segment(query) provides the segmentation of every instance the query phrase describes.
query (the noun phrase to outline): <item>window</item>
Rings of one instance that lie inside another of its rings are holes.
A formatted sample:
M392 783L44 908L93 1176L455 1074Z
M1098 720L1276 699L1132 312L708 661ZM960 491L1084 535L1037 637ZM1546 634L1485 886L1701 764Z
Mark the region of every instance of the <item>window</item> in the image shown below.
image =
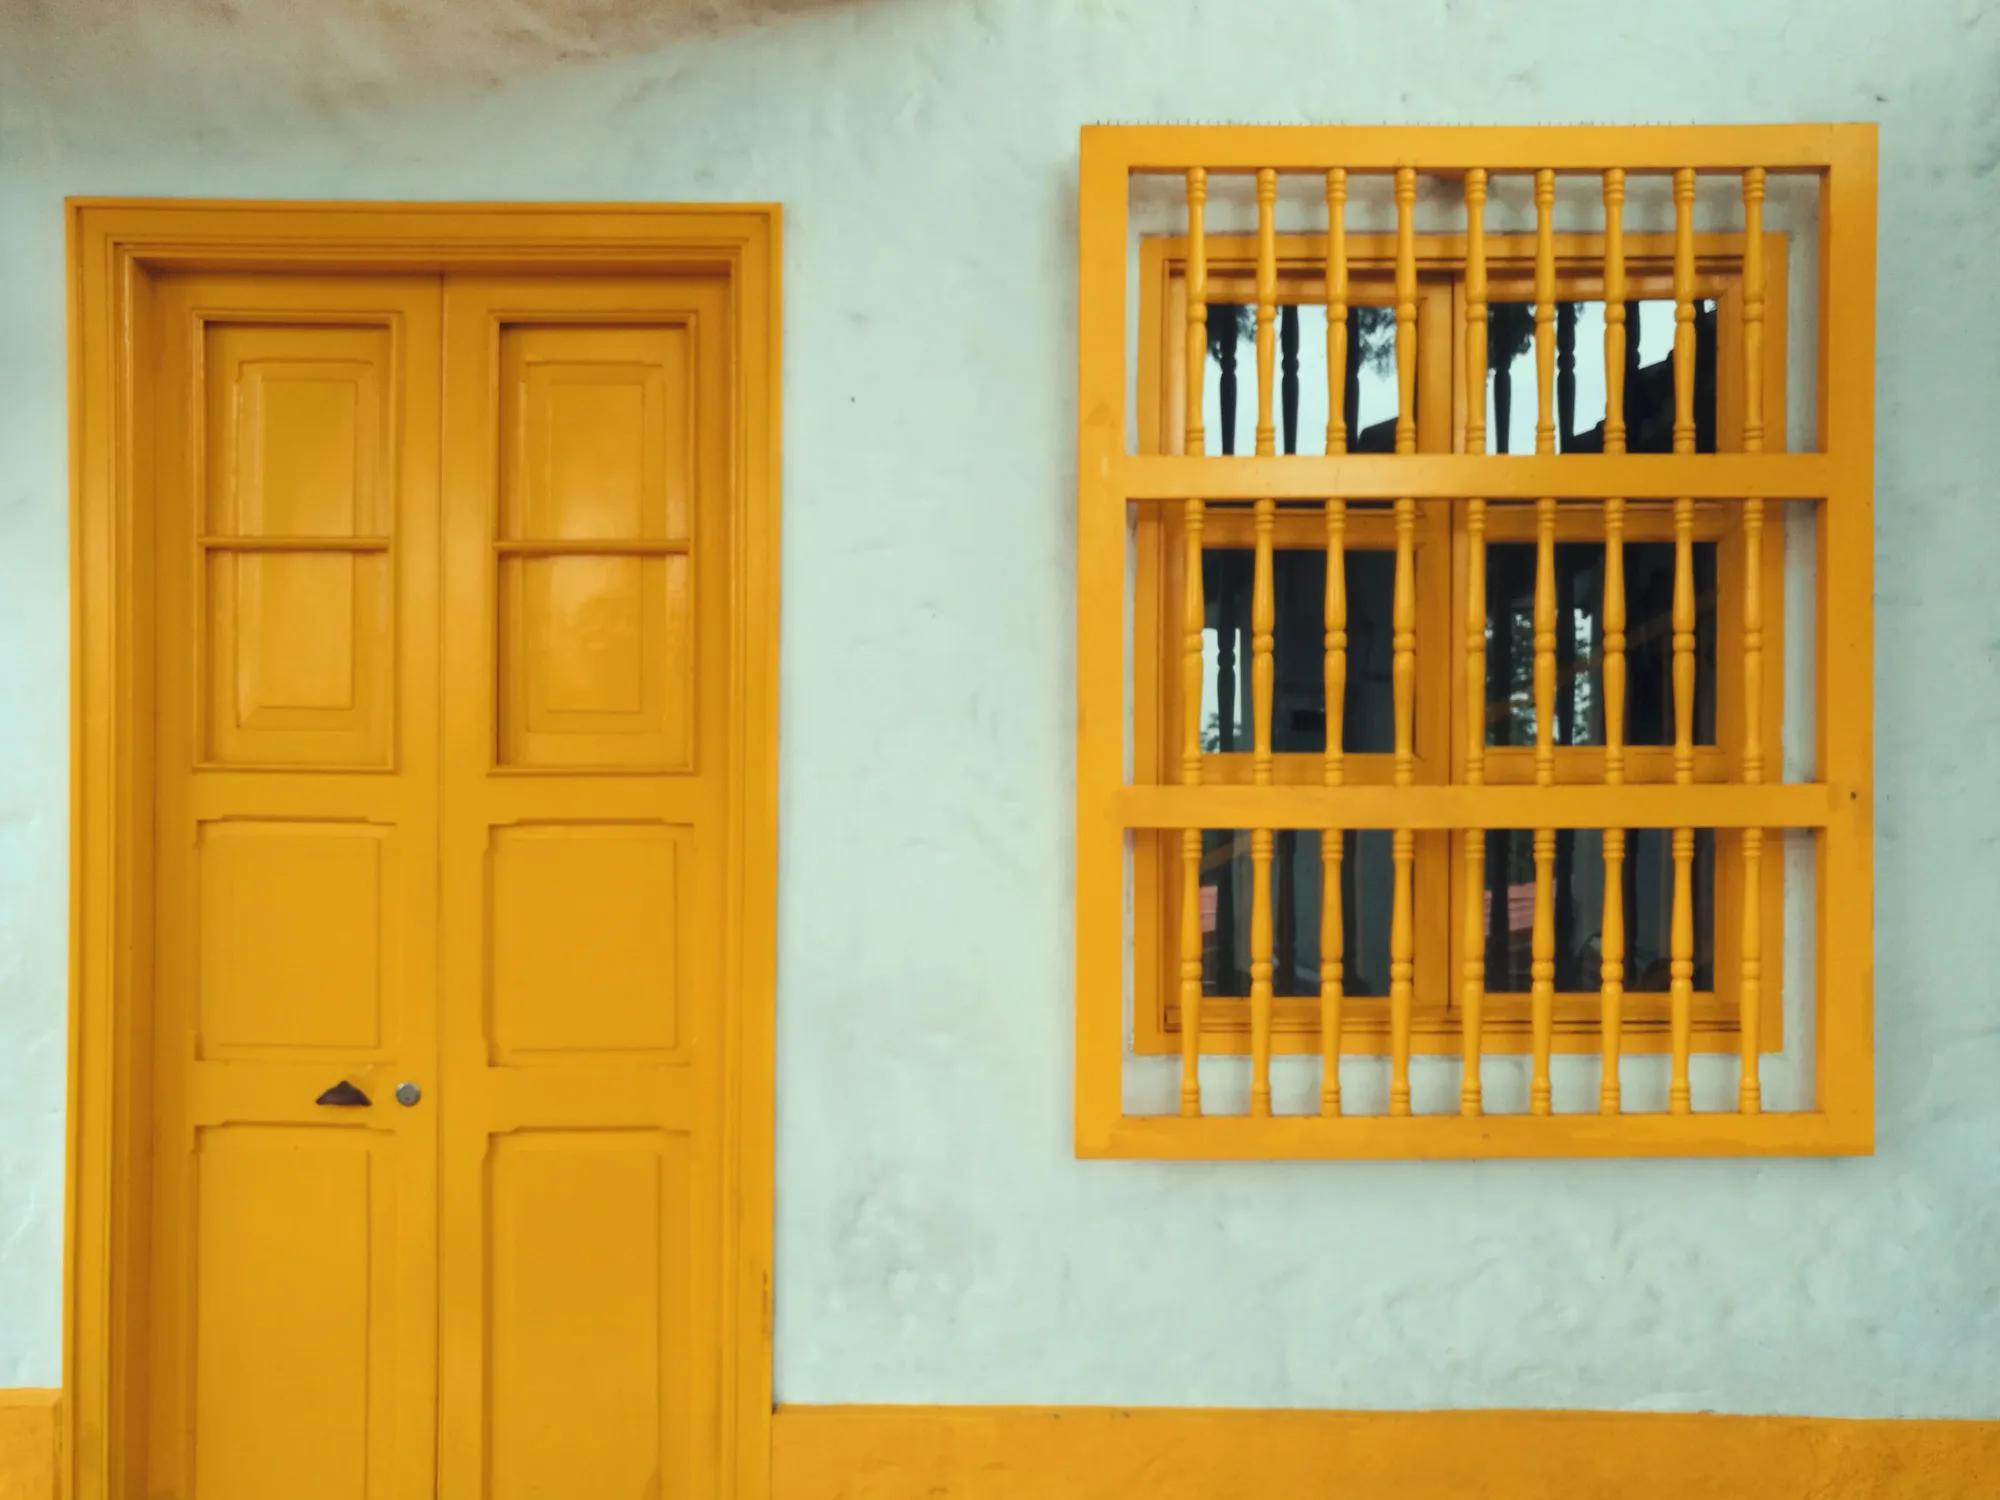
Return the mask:
M1320 780L1325 747L1323 506L1280 508L1274 540L1274 776ZM1533 782L1536 534L1532 502L1486 507L1486 778ZM1559 513L1553 572L1556 777L1603 780L1604 508L1583 504ZM1204 781L1250 779L1254 518L1241 503L1205 514L1203 708ZM1629 504L1624 527L1626 776L1635 781L1672 781L1672 508ZM1348 778L1388 779L1394 746L1390 650L1394 564L1391 517L1358 505L1344 528L1348 634L1343 725ZM1695 778L1722 783L1741 755L1741 610L1726 608L1727 641L1718 641L1718 605L1741 599L1741 507L1705 502L1694 513ZM1136 637L1141 775L1175 765L1180 733L1185 531L1175 506L1136 518ZM1249 1053L1253 871L1250 830L1206 832L1200 887L1204 1051ZM1321 1050L1321 848L1316 830L1276 830L1272 857L1272 1048L1280 1053ZM1604 866L1597 830L1558 830L1552 874L1555 1050L1600 1049ZM1341 870L1345 1050L1387 1053L1393 866L1386 832L1347 830ZM1601 452L1605 428L1603 235L1573 237L1555 267L1555 452ZM1672 239L1627 237L1622 418L1629 451L1669 451L1674 409ZM1516 829L1486 839L1482 960L1488 1047L1527 1051L1532 987L1533 839ZM1205 453L1234 454L1254 446L1255 240L1210 237L1208 285L1251 302L1209 303L1203 383ZM1135 841L1134 1045L1142 1052L1180 1053L1180 836L1146 834ZM1626 1047L1656 1051L1668 1045L1672 854L1660 830L1638 830L1622 863ZM1417 451L1463 451L1465 256L1458 244L1418 238ZM1465 883L1435 878L1464 858L1463 839L1419 839L1412 1047L1419 1051L1460 1051ZM1139 362L1140 452L1185 451L1186 239L1142 241ZM1488 237L1489 287L1531 300L1489 301L1488 452L1533 451L1537 419L1532 239ZM1341 399L1361 451L1392 450L1397 406L1393 309L1395 242L1348 243L1350 289L1381 300L1351 308ZM1742 380L1718 378L1718 347L1742 348L1741 243L1714 235L1696 240L1694 408L1697 452L1741 446ZM1323 445L1329 410L1326 346L1326 277L1311 270L1278 280L1275 445L1285 454ZM1714 921L1716 882L1742 879L1742 859L1702 830L1694 857L1693 1049L1733 1053L1740 1045L1738 929ZM1418 639L1448 640L1469 565L1464 509L1436 503L1420 516L1416 561ZM1417 776L1462 779L1465 698L1447 690L1462 661L1425 674L1418 650ZM1762 539L1765 763L1782 755L1783 531ZM1764 409L1784 411L1785 236L1767 232ZM1782 877L1777 861L1761 862L1764 985L1781 987ZM1310 264L1310 242L1286 235L1275 246L1280 266ZM1774 1052L1782 1041L1782 1011L1763 1009L1760 1045Z
M1105 128L1085 132L1079 646L1078 1145L1086 1154L1243 1155L1666 1153L1861 1150L1868 1140L1867 594L1873 137L1841 131L1377 131ZM1820 452L1785 455L1791 261L1804 248L1816 270ZM1804 578L1823 626L1792 673L1810 679L1814 766L1787 776L1785 592ZM1809 1023L1785 1046L1787 907L1818 923ZM1134 232L1168 170L1181 222L1164 232ZM1150 1056L1181 1060L1173 1099L1128 1076ZM1766 1060L1810 1097L1764 1099ZM1125 329L1127 264L1137 268L1137 328ZM1131 401L1131 436L1107 417Z

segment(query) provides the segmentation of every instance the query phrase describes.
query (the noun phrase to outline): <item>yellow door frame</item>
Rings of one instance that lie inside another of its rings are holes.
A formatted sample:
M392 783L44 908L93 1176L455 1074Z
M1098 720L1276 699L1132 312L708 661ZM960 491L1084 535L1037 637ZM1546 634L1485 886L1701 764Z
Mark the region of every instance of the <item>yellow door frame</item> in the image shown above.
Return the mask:
M142 452L151 437L145 334L153 277L165 271L318 270L725 274L730 281L734 420L732 479L731 792L726 970L731 1006L724 1051L723 1363L721 1473L724 1494L760 1500L769 1493L770 1312L773 1170L779 478L780 212L777 206L441 205L72 200L67 206L70 377L72 674L70 991L62 1478L66 1500L122 1500L130 1491L128 1426L143 1410L129 1351L143 1347L151 892L151 498Z

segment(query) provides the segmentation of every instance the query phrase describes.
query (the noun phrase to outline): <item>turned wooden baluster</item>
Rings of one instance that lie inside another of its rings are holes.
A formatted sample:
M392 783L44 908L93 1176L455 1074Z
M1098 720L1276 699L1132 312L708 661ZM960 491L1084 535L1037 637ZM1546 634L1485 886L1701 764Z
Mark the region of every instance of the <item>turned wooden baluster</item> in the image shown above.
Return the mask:
M1339 1116L1342 1108L1339 1069L1343 1022L1344 982L1344 919L1342 895L1343 830L1331 828L1321 830L1321 1005L1322 1077L1320 1108L1323 1116ZM1344 784L1344 702L1347 668L1347 607L1344 560L1345 500L1328 496L1325 509L1326 553L1324 680L1326 734L1323 784L1334 787ZM1327 275L1327 365L1329 400L1326 453L1339 455L1348 449L1344 393L1348 335L1348 273L1344 217L1347 189L1345 169L1333 168L1326 173L1329 244Z
M1751 1115L1761 1111L1760 1054L1762 981L1760 889L1764 831L1746 828L1741 834L1743 873L1741 896L1740 1055L1739 1110ZM1764 451L1763 349L1766 287L1762 235L1766 172L1753 167L1742 177L1747 231L1743 275L1745 381L1743 447L1748 454ZM1762 681L1762 611L1761 584L1764 501L1753 497L1743 501L1744 560L1743 653L1744 728L1742 779L1746 785L1760 785L1764 778L1761 713Z
M1392 680L1394 728L1393 784L1400 787L1413 784L1414 742L1416 607L1414 564L1415 500L1405 495L1394 503L1395 566L1393 601ZM1409 1069L1414 983L1414 831L1398 827L1392 834L1393 891L1390 951L1392 1059L1390 1114L1403 1117L1411 1112ZM1414 228L1415 169L1405 167L1396 172L1397 235L1395 344L1399 397L1394 447L1399 456L1416 452L1415 426L1417 289Z
M1462 1020L1460 1112L1467 1117L1482 1114L1483 1007L1485 995L1486 834L1482 827L1464 831ZM1464 451L1483 455L1486 443L1488 341L1487 272L1483 222L1487 190L1487 171L1475 168L1466 172L1464 187L1467 216L1466 324L1464 362L1466 417ZM1486 505L1482 497L1470 497L1466 504L1468 555L1465 650L1466 784L1484 784L1486 670Z
M1534 900L1531 939L1531 1016L1533 1059L1530 1108L1535 1115L1548 1115L1552 1110L1551 1059L1554 1003L1554 873L1556 834L1553 828L1537 828L1533 834ZM1555 543L1557 508L1553 496L1537 501L1536 577L1533 608L1534 658L1533 679L1536 737L1534 762L1536 786L1546 787L1554 784L1555 655L1556 633ZM1553 234L1554 172L1545 168L1536 173L1537 242L1535 268L1535 340L1538 392L1536 451L1539 456L1555 452L1555 280Z
M1201 1115L1200 1057L1203 986L1203 937L1200 916L1202 830L1190 827L1182 832L1182 889L1180 935L1181 1115ZM1183 501L1184 568L1181 781L1187 785L1199 785L1202 775L1203 642L1206 614L1203 580L1204 501L1198 496ZM1203 405L1206 341L1205 169L1189 168L1186 183L1189 229L1186 283L1187 304L1184 453L1195 456L1204 452Z
M1602 830L1604 878L1600 940L1601 1054L1600 1113L1614 1116L1622 1110L1620 1069L1625 952L1623 869L1628 835L1622 828ZM1605 500L1605 566L1602 606L1605 784L1623 785L1625 770L1626 609L1623 550L1625 499L1612 497ZM1622 456L1626 449L1624 398L1626 363L1626 277L1622 226L1626 176L1621 168L1606 170L1603 181L1606 230L1604 347L1606 402L1603 453Z
M1274 683L1274 604L1273 549L1276 509L1274 498L1259 497L1254 504L1255 557L1252 610L1253 785L1266 788L1273 781L1272 726ZM1273 959L1272 878L1274 835L1270 828L1252 829L1253 888L1251 930L1252 1115L1267 1116L1271 1113L1270 1064ZM1276 171L1264 168L1257 173L1258 237L1256 283L1257 311L1258 414L1254 449L1260 458L1274 455L1276 265L1275 230Z
M1673 888L1670 931L1671 1061L1670 1112L1681 1114L1691 1111L1689 1072L1694 964L1692 877L1695 837L1693 828L1677 827L1672 831ZM1677 455L1696 452L1694 397L1696 346L1694 294L1693 211L1697 174L1690 168L1675 172L1673 193L1676 220L1674 270L1676 325L1673 351L1675 396L1673 450ZM1677 785L1693 784L1693 719L1695 696L1695 606L1692 557L1693 501L1683 496L1674 502L1675 570L1672 611L1673 639L1672 681L1675 714L1674 779Z

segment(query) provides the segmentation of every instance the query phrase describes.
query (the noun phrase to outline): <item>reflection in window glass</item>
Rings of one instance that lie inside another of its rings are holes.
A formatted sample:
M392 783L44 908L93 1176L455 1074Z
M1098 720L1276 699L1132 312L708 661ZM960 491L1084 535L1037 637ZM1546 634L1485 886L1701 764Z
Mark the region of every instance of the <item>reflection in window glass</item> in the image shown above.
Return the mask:
M1604 876L1601 833L1596 830L1557 830L1553 882L1555 988L1558 993L1595 992L1601 983ZM1487 839L1486 986L1490 993L1524 994L1530 991L1535 880L1531 830L1492 830ZM1667 992L1670 987L1670 949L1673 872L1670 829L1631 830L1623 870L1626 946L1625 987L1632 992ZM1715 840L1711 830L1697 830L1693 872L1694 988L1713 989Z
M1203 384L1205 450L1206 454L1253 454L1258 405L1255 306L1216 302L1207 308L1208 352ZM1324 452L1330 387L1326 365L1326 307L1322 304L1282 304L1276 312L1278 390L1273 401L1274 440L1280 454ZM1399 401L1394 359L1394 313L1392 307L1351 307L1344 400L1350 451L1392 453Z
M1251 987L1249 931L1253 874L1248 831L1206 831L1199 903L1203 935L1203 982L1206 995L1245 996ZM1272 879L1273 947L1273 994L1280 996L1318 995L1320 983L1321 848L1317 831L1278 830L1274 836ZM1343 994L1380 997L1388 993L1390 909L1393 893L1392 836L1385 830L1346 833L1341 870L1344 943Z
M1672 358L1676 305L1669 299L1626 302L1626 361L1624 396L1627 450L1634 453L1671 453L1675 401ZM1556 311L1556 452L1601 453L1607 402L1603 358L1604 302L1559 302ZM1488 452L1533 454L1540 412L1534 340L1535 303L1495 301L1489 311ZM1716 452L1716 302L1705 298L1694 303L1696 451Z
M1276 549L1273 554L1274 611L1272 748L1275 753L1325 753L1324 630L1325 552L1315 549ZM1248 753L1254 747L1250 649L1255 555L1251 549L1211 548L1204 553L1204 590L1208 621L1204 637L1202 725L1204 749L1212 753ZM1342 742L1349 753L1393 753L1394 743L1392 648L1394 553L1349 549L1345 554L1348 601L1348 654Z
M1531 543L1497 543L1487 548L1487 743L1498 746L1533 746L1536 742L1533 615L1537 548ZM1603 546L1595 543L1558 543L1555 549L1556 683L1553 741L1556 746L1602 745L1605 741L1601 673ZM1640 746L1672 745L1675 740L1672 670L1674 547L1670 542L1626 543L1627 668L1625 744ZM1696 604L1694 744L1715 744L1716 658L1716 544L1703 542L1692 547Z

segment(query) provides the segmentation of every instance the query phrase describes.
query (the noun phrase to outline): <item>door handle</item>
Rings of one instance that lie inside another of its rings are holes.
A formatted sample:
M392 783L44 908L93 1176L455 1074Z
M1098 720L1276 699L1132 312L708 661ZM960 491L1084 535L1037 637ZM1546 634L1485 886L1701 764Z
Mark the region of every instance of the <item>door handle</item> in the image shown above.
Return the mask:
M362 1090L346 1080L342 1080L321 1093L315 1101L317 1105L335 1107L369 1107L372 1101Z

